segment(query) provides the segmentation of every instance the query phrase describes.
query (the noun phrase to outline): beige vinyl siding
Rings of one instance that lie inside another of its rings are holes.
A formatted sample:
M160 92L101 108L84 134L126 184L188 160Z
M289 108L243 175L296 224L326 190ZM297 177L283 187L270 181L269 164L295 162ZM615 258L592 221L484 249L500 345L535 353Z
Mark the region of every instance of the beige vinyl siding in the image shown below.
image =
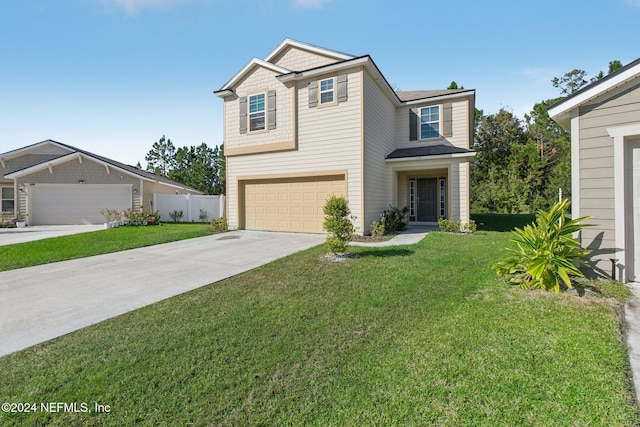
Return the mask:
M368 72L363 72L364 104L363 108L364 116L364 145L363 149L364 161L364 195L363 232L368 233L371 222L379 219L379 214L395 202L391 199L392 174L391 169L385 162L385 156L395 149L395 133L396 107L383 93L381 89Z
M270 61L271 63L293 71L301 71L337 62L336 59L314 53L295 47L290 46Z
M462 220L463 222L467 222L469 218L469 196L468 192L469 184L469 165L467 162L459 161L453 161L451 162L448 186L449 200L449 207L450 209L448 217L457 220Z
M227 158L227 203L230 228L238 228L238 207L240 202L238 198L238 178L249 179L257 177L264 178L286 175L293 176L305 176L330 171L344 171L347 176L347 196L352 213L357 217L356 227L361 227L360 223L362 219L360 197L361 176L360 169L361 119L360 114L361 94L360 87L361 77L359 69L350 69L348 73L348 100L337 105L324 108L308 108L308 84L310 80L296 82L296 88L298 95L297 109L298 145L296 150L235 156Z
M607 132L606 127L618 126L637 122L640 117L640 85L637 84L616 94L605 94L606 100L581 107L579 111L580 195L580 215L594 217L588 221L596 226L583 229L581 237L583 246L596 250L603 250L608 252L601 256L595 255L594 259L598 260L596 268L610 273L610 260L615 246L614 171L614 158L613 139Z
M236 95L225 98L224 109L225 149L230 149L291 141L293 137L293 98L292 100L293 90L278 81L275 77L277 73L262 67L256 67L253 72L247 75L234 90ZM276 91L276 128L268 131L250 132L240 135L239 106L239 97L245 96L263 91L267 93L270 89Z
M438 138L420 141L410 141L409 136L409 110L412 108L420 108L432 105L443 105L444 101L431 102L427 102L415 105L401 107L396 110L396 132L397 148L410 148L420 146L450 144L459 147L468 149L470 146L468 125L469 123L469 98L456 100L448 100L444 102L452 102L452 136L447 138ZM440 124L442 130L442 120ZM442 109L441 111L441 120L442 118Z

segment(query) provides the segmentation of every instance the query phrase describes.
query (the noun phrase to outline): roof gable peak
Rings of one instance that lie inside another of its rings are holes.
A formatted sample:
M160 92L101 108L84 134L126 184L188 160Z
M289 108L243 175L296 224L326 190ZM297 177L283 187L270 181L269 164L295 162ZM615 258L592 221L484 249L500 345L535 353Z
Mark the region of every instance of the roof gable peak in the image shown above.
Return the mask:
M278 46L265 57L264 61L270 62L287 48L294 47L317 54L340 60L354 59L355 56L330 49L299 41L289 38L285 38Z

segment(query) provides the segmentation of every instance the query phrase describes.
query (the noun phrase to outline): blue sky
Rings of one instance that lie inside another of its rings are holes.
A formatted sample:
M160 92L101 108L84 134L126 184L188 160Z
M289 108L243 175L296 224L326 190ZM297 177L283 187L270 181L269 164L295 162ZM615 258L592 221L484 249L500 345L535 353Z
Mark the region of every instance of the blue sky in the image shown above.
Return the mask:
M619 59L624 65L640 56L640 0L483 1L286 0L24 0L4 2L0 15L0 153L50 138L130 164L141 163L154 142L165 134L177 146L222 144L222 100L212 95L253 57L263 58L286 37L357 55L370 54L390 83L402 90L445 89L453 79L468 89L476 89L476 106L486 113L495 113L503 106L521 117L537 102L560 95L549 80L575 68L584 69L591 76L607 68L610 60Z

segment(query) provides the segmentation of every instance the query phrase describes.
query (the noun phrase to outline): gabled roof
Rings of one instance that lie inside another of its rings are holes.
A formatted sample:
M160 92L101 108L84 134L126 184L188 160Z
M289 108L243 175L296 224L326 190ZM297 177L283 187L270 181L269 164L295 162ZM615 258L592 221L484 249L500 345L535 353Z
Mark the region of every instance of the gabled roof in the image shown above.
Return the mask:
M566 129L570 129L571 111L591 101L600 96L617 88L635 78L640 76L640 57L634 61L621 68L599 80L595 81L547 108L550 117Z
M467 92L470 94L474 92L474 90L456 89L447 89L443 90L430 90L408 91L396 91L397 96L401 101L406 102L421 100L448 95L456 95L461 94Z
M291 72L291 70L276 65L267 61L256 58L252 58L247 64L226 83L219 90L214 92L215 94L225 96L224 93L229 90L240 80L247 74L251 72L255 67L263 67L279 74L286 74Z
M283 51L289 47L294 47L314 53L339 60L353 59L355 56L341 52L306 43L295 40L289 38L285 38L272 52L265 57L265 61L269 62Z
M144 170L128 165L119 162L78 148L49 139L15 150L5 153L0 154L0 158L7 158L16 157L46 144L52 144L67 149L69 153L34 165L17 170L5 175L6 178L12 179L29 174L42 169L69 161L80 157L89 159L100 164L112 167L129 175L132 175L148 181L156 182L160 184L181 188L197 193L202 192L185 185Z
M218 90L213 93L219 96L226 96L231 94L230 91L234 85L257 66L260 66L280 74L287 74L298 70L290 70L279 66L271 62L278 55L286 49L290 47L294 47L341 61L356 58L352 55L348 54L306 43L294 40L286 37L277 47L262 60L254 57L236 74Z
M394 91L373 60L369 55L355 56L286 38L263 60L254 58L218 90L213 93L222 98L232 95L234 85L257 66L261 66L280 74L275 77L282 82L288 82L311 77L360 65L368 69L379 83L385 93L397 106L413 104L432 99L445 100L450 97L455 98L466 96L475 95L475 90L467 90L463 89L447 90ZM276 65L270 62L285 49L292 46L336 59L336 62L302 70L290 70Z

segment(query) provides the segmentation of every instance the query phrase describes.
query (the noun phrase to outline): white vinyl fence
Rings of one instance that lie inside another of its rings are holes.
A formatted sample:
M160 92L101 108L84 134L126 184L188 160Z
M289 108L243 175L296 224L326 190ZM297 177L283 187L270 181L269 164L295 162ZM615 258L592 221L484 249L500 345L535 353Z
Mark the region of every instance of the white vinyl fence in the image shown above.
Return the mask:
M159 211L162 222L173 222L170 213L177 211L182 211L184 216L180 221L187 222L202 222L201 215L201 211L206 214L206 222L225 216L225 195L184 195L162 194L154 193L153 200L154 211Z

